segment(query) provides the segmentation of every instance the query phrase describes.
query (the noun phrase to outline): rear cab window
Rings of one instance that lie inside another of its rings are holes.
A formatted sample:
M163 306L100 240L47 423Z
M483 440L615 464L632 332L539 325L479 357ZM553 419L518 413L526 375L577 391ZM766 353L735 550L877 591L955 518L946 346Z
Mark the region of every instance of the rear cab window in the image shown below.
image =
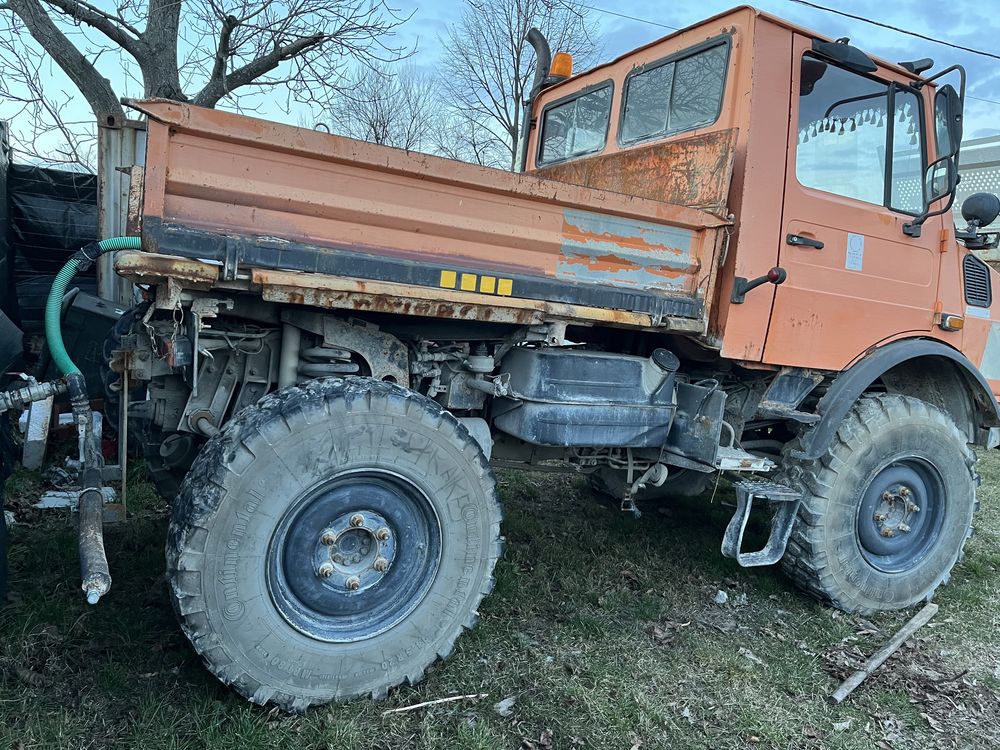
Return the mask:
M618 140L623 144L631 144L709 125L715 122L721 113L730 47L728 38L721 38L636 69L625 80L624 97Z
M607 81L592 88L557 101L547 106L543 111L538 164L548 164L600 151L605 145L609 128L613 89L611 81Z

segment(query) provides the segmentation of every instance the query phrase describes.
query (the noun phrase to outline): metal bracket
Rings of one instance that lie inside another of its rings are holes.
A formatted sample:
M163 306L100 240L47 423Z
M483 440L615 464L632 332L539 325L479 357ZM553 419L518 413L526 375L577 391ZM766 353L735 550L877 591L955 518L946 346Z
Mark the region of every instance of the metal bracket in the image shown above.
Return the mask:
M736 560L739 565L746 567L770 565L779 561L784 554L803 495L796 490L776 483L746 480L734 483L737 496L737 508L726 529L721 548L723 556ZM741 551L743 538L755 497L771 503L781 503L773 517L768 540L764 548L758 551L745 553Z

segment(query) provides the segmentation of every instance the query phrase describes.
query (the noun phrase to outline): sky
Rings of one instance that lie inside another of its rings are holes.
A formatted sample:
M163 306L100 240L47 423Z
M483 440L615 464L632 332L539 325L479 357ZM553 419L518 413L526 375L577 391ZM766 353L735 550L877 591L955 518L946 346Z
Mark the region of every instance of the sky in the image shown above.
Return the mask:
M848 36L854 45L876 56L893 61L933 57L937 70L958 62L967 68L969 79L968 95L996 101L992 104L969 98L966 106L966 139L1000 134L1000 60L962 51L786 0L758 0L754 6L833 38ZM990 12L997 0L950 0L946 4L929 0L820 0L816 4L913 31L959 45L1000 54L996 41L1000 36L1000 13ZM585 0L594 20L599 23L604 41L604 61L673 32L667 26L682 28L735 6L739 0ZM398 35L401 42L417 46L413 62L431 67L438 58L436 40L448 22L460 13L462 0L439 0L435 2L398 2L404 13L414 13Z
M758 0L757 7L834 38L849 36L853 44L872 54L893 61L932 57L938 70L955 62L967 67L969 78L965 133L966 139L1000 134L1000 60L952 48L788 0ZM997 0L952 0L944 4L927 0L819 0L818 4L957 44L992 52L1000 35L1000 15L987 10ZM584 0L593 20L598 24L604 44L601 60L610 60L634 48L671 33L671 27L684 27L732 7L735 0ZM439 38L462 11L463 0L388 0L407 20L388 44L415 49L411 63L432 69L440 59ZM297 124L308 124L309 114L294 110L290 112L274 100L264 99L257 115ZM102 70L119 92L133 97L142 93L135 83L126 82L120 71L105 58ZM72 85L53 64L48 72L54 90L72 91ZM70 119L90 119L89 110L80 96L69 107ZM0 119L9 116L10 107L0 100Z

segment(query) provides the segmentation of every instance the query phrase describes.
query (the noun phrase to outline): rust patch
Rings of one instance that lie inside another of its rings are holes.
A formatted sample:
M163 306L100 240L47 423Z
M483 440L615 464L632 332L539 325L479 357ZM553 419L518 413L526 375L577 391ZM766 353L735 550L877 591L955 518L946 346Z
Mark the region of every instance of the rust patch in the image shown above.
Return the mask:
M539 169L536 174L544 178L710 211L722 217L727 214L726 206L736 149L737 129L727 129L693 137L636 147L600 156L576 160Z
M219 270L218 266L184 258L148 252L122 251L117 254L115 260L115 269L117 273L135 283L150 284L162 283L168 278L194 284L213 284L218 280Z

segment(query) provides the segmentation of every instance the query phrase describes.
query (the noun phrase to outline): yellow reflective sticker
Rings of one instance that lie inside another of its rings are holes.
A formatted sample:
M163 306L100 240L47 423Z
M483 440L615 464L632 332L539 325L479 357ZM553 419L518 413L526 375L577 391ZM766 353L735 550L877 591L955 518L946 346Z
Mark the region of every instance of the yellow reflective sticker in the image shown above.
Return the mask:
M455 271L447 270L442 270L440 274L440 286L444 288L455 288L457 281L457 275Z
M476 286L477 278L475 274L463 273L461 276L461 289L465 291L476 291Z
M480 279L480 292L491 294L495 293L496 287L496 278L491 276L482 276Z
M504 279L502 278L498 280L497 290L497 294L503 296L510 296L512 293L512 289L513 283L511 279Z

